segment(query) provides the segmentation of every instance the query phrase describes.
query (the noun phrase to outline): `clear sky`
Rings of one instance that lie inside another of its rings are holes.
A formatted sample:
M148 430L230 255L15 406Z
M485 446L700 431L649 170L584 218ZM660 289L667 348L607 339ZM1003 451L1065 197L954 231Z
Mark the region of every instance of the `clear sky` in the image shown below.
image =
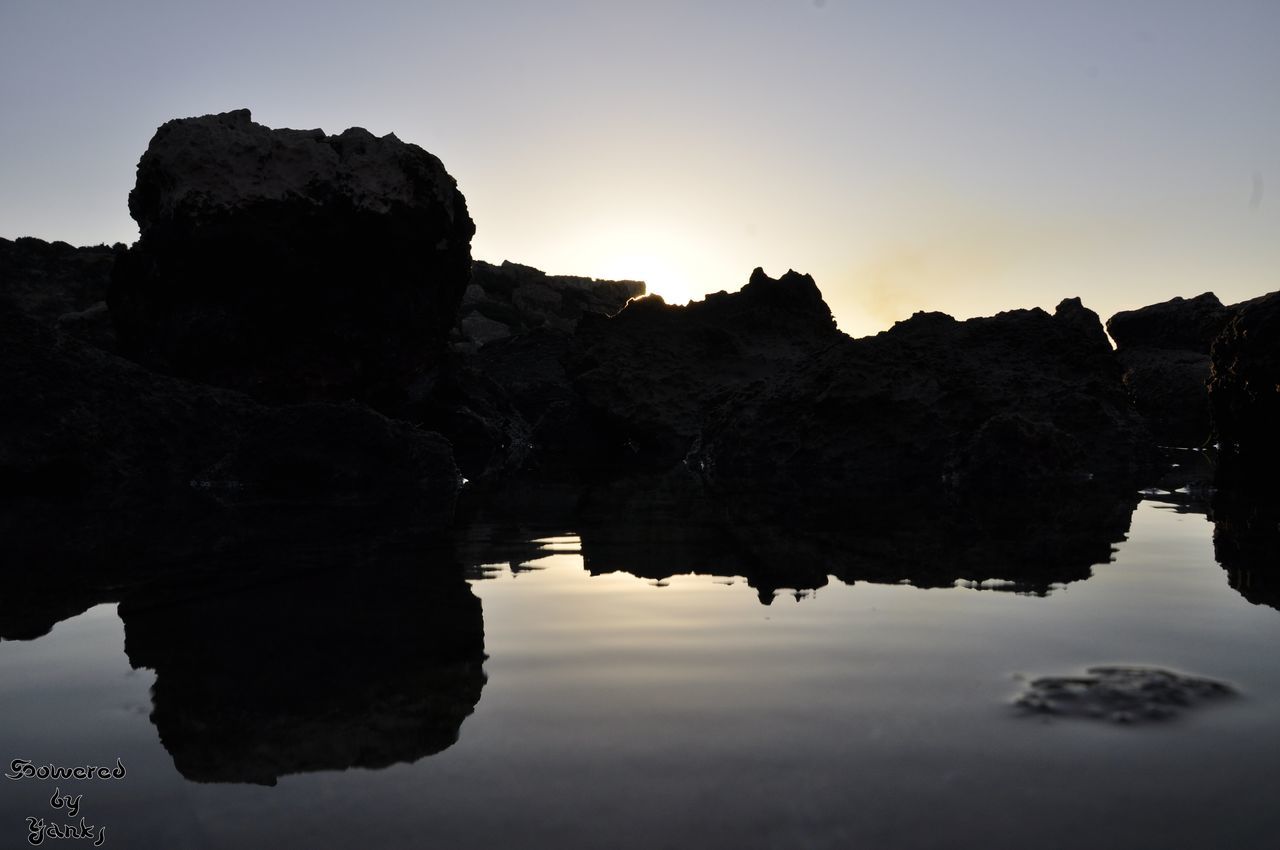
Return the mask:
M472 253L491 262L511 259L558 273L640 278L673 301L740 286L757 264L776 277L790 267L813 274L844 330L857 335L877 331L921 308L966 317L1080 296L1100 314L1211 289L1228 302L1280 289L1280 0L937 0L721 2L359 2L0 0L0 236L31 235L83 244L137 239L125 202L137 161L158 124L170 118L248 107L267 126L392 132L439 155L467 197L478 230Z

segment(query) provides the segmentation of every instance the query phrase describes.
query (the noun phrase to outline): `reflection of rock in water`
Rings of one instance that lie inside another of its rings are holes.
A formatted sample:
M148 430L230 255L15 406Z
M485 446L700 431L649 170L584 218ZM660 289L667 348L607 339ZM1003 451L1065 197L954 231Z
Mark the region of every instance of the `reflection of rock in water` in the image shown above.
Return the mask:
M1094 667L1084 676L1039 678L1030 682L1028 689L1015 700L1015 705L1038 714L1091 718L1127 724L1171 719L1182 711L1205 701L1233 695L1235 691L1225 684L1210 680L1185 676L1161 669L1140 667Z
M585 490L575 506L562 499L560 517L537 516L537 528L573 529L580 535L584 565L591 574L623 572L655 581L686 573L745 577L766 605L779 589L806 590L825 586L830 575L844 582L909 583L921 587L947 586L964 581L1014 592L1045 593L1058 584L1089 578L1092 565L1109 562L1114 546L1127 532L1137 496L1124 487L1070 487L1039 497L998 498L920 505L918 510L874 508L870 498L824 503L769 498L767 494L711 497L694 474L678 471L662 475L634 478ZM499 537L486 527L486 535L463 533L470 545L458 555L468 564L490 564L537 556L536 547L525 554L497 544ZM493 495L509 517L522 516L521 499L507 495Z
M1214 550L1216 559L1227 572L1230 586L1252 603L1280 609L1280 497L1272 490L1249 486L1245 483L1223 481L1221 488L1215 495L1212 508Z
M483 620L480 604L453 563L431 564L426 554L405 552L370 563L353 550L321 557L339 567L272 584L173 587L130 598L120 605L130 663L155 670L153 722L181 774L195 781L273 784L282 775L311 771L382 767L438 753L456 742L462 722L475 708L485 681ZM226 573L237 573L240 565L228 563Z

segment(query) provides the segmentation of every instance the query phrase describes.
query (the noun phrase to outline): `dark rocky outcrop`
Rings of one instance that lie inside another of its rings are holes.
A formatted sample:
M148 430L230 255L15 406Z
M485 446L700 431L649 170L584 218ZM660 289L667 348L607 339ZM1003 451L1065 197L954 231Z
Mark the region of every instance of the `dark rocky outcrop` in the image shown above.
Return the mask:
M50 243L36 238L23 237L15 240L0 239L0 297L5 298L20 311L46 324L57 324L70 334L106 350L113 350L115 346L114 330L105 301L110 276L117 254L126 250L123 245L108 247L104 245L77 248L63 242Z
M695 461L716 492L728 498L760 493L772 504L790 504L789 514L797 521L843 522L862 513L879 516L963 506L992 522L1020 523L1019 506L1073 489L1129 488L1156 463L1145 427L1127 403L1112 354L1096 315L1072 299L1062 302L1052 316L1039 309L1014 311L961 323L943 314L919 314L872 338L844 340L726 405L719 420L706 433Z
M140 239L116 264L108 298L122 353L158 371L244 391L268 402L358 398L380 404L396 402L406 385L440 360L470 273L470 240L475 230L463 197L437 157L392 135L379 138L357 127L331 137L318 130L273 130L253 122L247 109L228 113L170 121L159 128L141 159L128 206L140 229Z
M463 296L457 323L451 338L454 350L472 353L491 341L538 329L571 333L585 313L612 315L623 309L629 300L646 294L643 282L600 280L582 277L548 275L538 269L510 262L497 266L476 260L472 266L471 280Z
M373 528L384 522L402 522L422 531L446 525L459 482L449 445L439 436L387 418L359 405L318 403L271 408L236 392L197 385L153 373L33 320L0 299L0 410L0 536L6 540L5 568L0 574L4 606L72 587L90 604L99 588L118 588L202 552L249 539L283 538L314 525Z
M811 276L789 272L776 281L757 268L740 293L716 293L686 306L671 306L656 297L635 300L615 317L584 316L574 337L574 347L564 362L573 387L609 447L610 455L601 462L611 468L661 470L681 461L693 447L714 411L737 392L781 373L843 339Z
M1215 435L1231 459L1246 467L1263 465L1273 472L1280 469L1280 355L1280 291L1240 305L1237 313L1212 345L1212 370L1208 391Z
M132 666L156 671L151 719L181 775L193 781L274 784L282 776L310 771L384 767L437 754L457 741L461 724L474 710L484 686L484 628L480 601L465 583L460 568L440 552L413 547L374 547L362 536L343 545L324 538L323 544L250 551L205 571L213 580L162 583L129 595L119 608L125 629L125 648ZM266 557L290 561L288 572L278 564L255 564ZM313 561L301 572L301 560Z
M1189 299L1177 298L1135 310L1118 313L1108 320L1107 329L1117 346L1117 357L1124 370L1124 384L1136 409L1145 417L1155 439L1162 444L1173 446L1200 446L1208 440L1211 430L1206 386L1210 372L1210 346L1234 315L1237 308L1224 306L1212 292Z

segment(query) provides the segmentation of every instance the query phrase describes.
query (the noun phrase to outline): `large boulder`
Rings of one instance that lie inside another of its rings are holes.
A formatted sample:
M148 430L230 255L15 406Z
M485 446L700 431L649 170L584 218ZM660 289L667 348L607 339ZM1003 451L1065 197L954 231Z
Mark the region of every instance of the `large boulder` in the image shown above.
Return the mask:
M1061 302L1053 316L1036 308L961 322L939 313L919 313L878 336L841 341L725 405L692 459L715 491L730 501L759 502L770 519L845 526L861 521L879 529L909 513L938 511L994 526L1024 523L1042 501L1075 489L1129 488L1156 464L1146 428L1128 404L1112 352L1096 315L1073 299Z
M108 298L123 354L160 371L246 392L271 402L355 398L379 403L398 398L406 384L440 360L470 273L470 241L475 228L455 182L435 156L390 134L379 138L358 127L330 137L320 130L274 130L253 122L247 109L169 122L159 128L140 161L128 208L140 227L140 240L116 265Z
M1166 446L1199 446L1209 438L1211 429L1206 385L1210 374L1210 346L1234 315L1237 308L1224 306L1212 292L1189 299L1178 298L1112 316L1106 327L1117 346L1117 357L1124 371L1123 381L1134 406L1146 419L1155 439Z
M13 240L0 238L0 295L25 314L47 324L55 323L71 334L108 350L115 349L114 332L105 302L108 285L117 254L126 250L124 245L75 247L61 241L47 242L29 236Z
M1215 341L1212 348L1212 372L1208 387L1215 436L1227 451L1246 466L1261 464L1272 470L1280 465L1280 380L1280 291L1238 306L1240 310Z

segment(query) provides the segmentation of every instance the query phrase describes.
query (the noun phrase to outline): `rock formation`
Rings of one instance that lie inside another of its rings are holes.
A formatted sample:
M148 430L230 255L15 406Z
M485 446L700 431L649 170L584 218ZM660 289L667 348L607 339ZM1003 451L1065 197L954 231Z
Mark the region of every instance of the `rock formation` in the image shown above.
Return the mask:
M1224 448L1246 465L1263 464L1273 471L1280 466L1280 389L1280 293L1274 293L1238 306L1238 311L1212 346L1212 370L1208 391L1215 435Z
M1124 383L1136 409L1146 418L1155 439L1162 444L1173 446L1200 446L1208 440L1211 430L1206 386L1210 371L1210 346L1234 315L1236 308L1223 306L1212 292L1190 299L1177 298L1135 310L1118 313L1108 320L1107 329L1117 346L1117 356L1124 370Z
M108 298L122 353L154 369L211 384L243 390L268 402L358 398L379 403L397 399L407 383L439 361L469 277L472 224L463 197L437 157L392 135L379 138L357 127L331 137L318 130L273 130L253 122L247 109L228 113L170 121L159 128L141 159L128 208L140 227L140 240L116 264Z
M1129 487L1155 463L1147 432L1128 404L1111 351L1096 315L1073 299L1061 302L1053 316L1036 308L961 322L939 313L920 313L877 336L854 340L845 339L724 405L718 419L705 433L693 460L716 492L733 499L756 493L767 494L770 505L788 505L791 520L847 523L862 510L876 517L962 504L998 523L1019 523L1019 505L1072 488Z
M471 281L464 294L452 339L454 350L473 353L488 342L537 329L547 329L570 334L584 314L614 315L625 307L629 300L646 294L643 282L600 280L581 277L548 275L534 268L505 261L499 266L476 260L472 267Z
M423 530L447 524L459 481L449 445L437 435L386 418L360 405L320 403L268 408L239 393L195 384L156 374L43 325L0 298L0 410L0 535L5 539L7 569L0 573L2 609L47 592L66 595L69 587L91 604L97 589L122 586L150 571L172 569L194 554L242 539L287 538L290 532L313 534L315 527L346 523L369 529L383 521L402 520Z
M589 315L582 319L564 363L574 389L611 452L604 462L614 468L660 470L679 462L690 452L718 406L749 386L775 377L845 337L836 328L830 312L812 278L791 271L775 281L758 268L739 293L719 292L685 306L669 306L656 296L634 301L613 318Z

